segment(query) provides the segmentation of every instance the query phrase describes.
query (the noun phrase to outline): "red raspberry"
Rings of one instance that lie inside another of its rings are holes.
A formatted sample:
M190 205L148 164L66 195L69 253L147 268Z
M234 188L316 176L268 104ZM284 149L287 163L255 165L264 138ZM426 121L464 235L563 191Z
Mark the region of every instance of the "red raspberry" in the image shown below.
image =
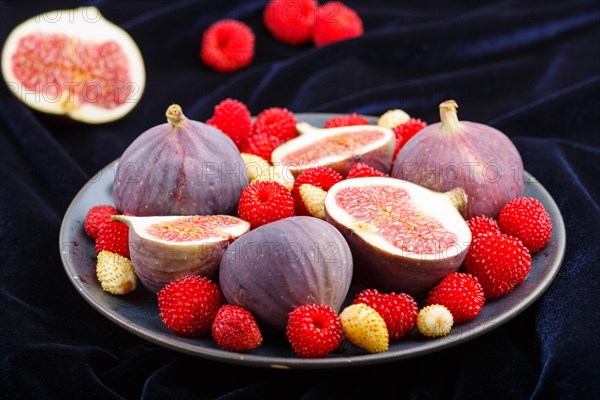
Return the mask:
M377 311L385 321L389 334L390 339L397 339L409 333L415 326L419 309L417 303L410 295L403 293L381 293L375 289L366 289L359 293L352 302L354 304L364 303Z
M338 316L332 308L326 305L309 304L296 307L289 315L286 330L286 336L292 348L297 355L303 358L313 358L324 357L339 347L342 341L342 327Z
M552 229L551 218L540 201L530 197L520 197L510 201L504 206L499 215L498 224L502 232L515 237L522 241L525 246L532 252L536 252L540 250L547 244L551 237Z
M459 323L473 319L480 313L483 307L485 300L483 289L481 285L475 276L464 273L451 273L444 278L430 291L426 301L426 305L432 305L437 304L445 306L451 313L455 323Z
M299 45L311 40L318 10L318 4L316 0L271 0L267 5L264 11L263 20L266 27L277 40L293 45Z
M325 191L327 191L336 183L343 179L339 173L328 167L317 167L305 170L298 176L294 183L294 186L292 192L295 204L296 215L310 215L309 211L307 210L301 197L299 189L302 184L310 184L319 188Z
M118 210L112 206L106 205L98 205L90 208L86 216L84 223L84 228L87 234L95 240L102 225L110 220L110 216L119 214Z
M202 39L201 52L201 58L203 62L219 72L223 72L227 73L236 71L249 65L254 57L255 49L255 36L250 27L239 21L227 19L216 22L205 31Z
M364 163L357 163L352 166L347 175L346 179L358 178L363 177L385 177L389 176L388 174L381 172L370 166Z
M130 252L128 236L129 230L128 226L121 222L109 220L102 225L96 238L96 244L95 248L97 255L102 251L107 251L118 254L126 258L130 258Z
M272 160L271 159L271 155L274 149L278 147L282 143L281 139L275 136L264 133L259 133L250 136L243 144L241 150L242 152L256 155L268 161Z
M365 118L355 113L352 114L339 116L327 120L323 126L323 128L330 128L347 126L360 125L368 125L371 123Z
M272 181L257 181L244 188L241 195L238 206L238 215L243 219L250 222L252 229L278 220L293 216L294 214L294 199L288 190L280 183Z
M348 7L341 2L333 1L324 4L319 7L317 20L314 28L313 39L314 44L318 47L335 42L358 37L362 35L364 31L362 21L358 14L352 9Z
M482 215L478 216L474 216L467 220L468 225L473 238L474 237L480 234L491 233L496 234L500 234L501 232L497 222L493 218Z
M499 297L508 293L526 278L531 268L532 259L529 251L518 239L504 234L487 233L474 237L468 250L464 263L466 272L477 277L485 293L485 297L489 299Z
M222 295L219 286L207 278L195 275L188 275L164 286L158 293L158 302L160 317L166 327L178 335L189 336L199 336L209 331L222 302Z
M224 100L215 106L213 115L206 123L217 128L230 137L239 149L250 135L252 121L251 114L246 105L239 101L234 99L229 98Z
M297 136L296 125L296 120L294 114L285 108L272 107L272 108L267 109L258 114L252 128L253 134L267 134L278 138L282 141L287 141Z
M427 123L419 119L412 118L404 124L397 125L393 130L395 134L396 141L396 145L393 158L395 159L396 155L408 140L421 130L427 126Z
M242 352L255 349L261 345L262 341L262 337L258 325L251 313L247 310L241 307L233 305L223 305L218 311L212 324L212 336L218 346L225 350Z

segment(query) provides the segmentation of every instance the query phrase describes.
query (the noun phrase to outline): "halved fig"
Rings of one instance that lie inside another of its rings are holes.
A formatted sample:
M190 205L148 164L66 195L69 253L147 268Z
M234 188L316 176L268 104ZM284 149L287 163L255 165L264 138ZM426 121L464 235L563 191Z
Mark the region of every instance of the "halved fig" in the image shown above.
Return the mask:
M423 293L432 287L448 274L457 271L464 259L471 241L471 233L459 210L466 205L467 197L462 189L457 188L445 193L434 192L412 183L388 177L371 177L344 180L331 187L325 199L326 220L338 228L347 240L353 253L356 276L365 282L387 291L405 292L416 296Z
M135 272L144 286L151 292L158 292L165 284L187 275L193 274L216 278L222 255L233 240L249 231L251 224L241 219L228 215L140 217L117 215L111 219L126 223L129 227L129 242L131 258Z
M298 123L296 127L301 135L286 142L274 150L271 157L273 165L282 165L287 167L295 176L306 169L322 166L330 167L345 176L352 166L359 162L367 164L378 170L386 173L390 171L395 143L395 136L392 130L384 127L371 125L360 125L330 128L317 128L307 123Z
M75 9L50 11L28 19L12 30L5 43L2 52L2 73L9 88L19 99L32 108L45 113L65 115L74 120L94 124L113 121L126 115L139 101L145 87L145 67L139 48L127 32L104 18L96 7L83 7Z

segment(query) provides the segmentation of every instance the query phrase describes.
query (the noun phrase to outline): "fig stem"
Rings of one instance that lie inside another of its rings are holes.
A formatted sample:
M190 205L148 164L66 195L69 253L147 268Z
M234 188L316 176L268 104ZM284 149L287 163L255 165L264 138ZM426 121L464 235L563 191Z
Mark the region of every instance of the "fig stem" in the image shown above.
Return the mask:
M183 114L182 109L178 104L172 104L167 110L165 114L168 122L175 127L179 127L179 128L183 127L185 118Z
M462 126L458 119L457 112L458 104L453 100L446 100L439 105L440 113L441 124L442 124L441 130L445 132L452 133L461 130Z
M464 190L459 187L457 187L445 193L449 198L454 207L458 209L458 211L462 211L466 206L468 202L468 196Z

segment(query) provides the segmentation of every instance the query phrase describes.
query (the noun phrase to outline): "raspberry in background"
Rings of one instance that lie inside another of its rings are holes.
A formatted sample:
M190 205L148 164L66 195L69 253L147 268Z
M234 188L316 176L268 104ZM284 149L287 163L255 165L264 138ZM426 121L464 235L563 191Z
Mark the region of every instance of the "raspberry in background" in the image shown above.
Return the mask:
M390 339L398 339L411 331L415 326L419 309L417 303L410 295L403 293L381 293L375 289L365 289L357 295L353 301L353 304L365 304L369 306L379 313L384 320L388 330Z
M258 326L252 314L247 310L239 306L231 305L223 305L218 311L212 324L212 336L218 346L225 350L241 352L252 350L260 346L263 340Z
M342 341L342 329L339 318L335 311L330 307L326 305L312 304L297 306L293 311L289 313L288 320L286 327L286 336L292 348L297 355L303 358L315 358L324 357L339 347Z
M293 45L301 45L311 40L318 10L318 2L315 0L271 0L265 8L263 16L263 21L267 29L276 39L282 42Z
M292 193L294 199L296 215L311 215L304 204L299 191L300 186L304 184L309 184L317 187L325 191L327 191L336 183L343 179L339 173L328 167L318 167L305 170L298 176L294 183L294 187Z
M396 142L396 146L394 152L393 158L395 158L397 154L407 141L413 137L414 135L427 126L427 123L419 119L411 118L408 122L396 126L393 130L395 134Z
M292 139L297 136L296 125L296 120L294 114L290 111L284 108L275 107L271 107L259 113L252 127L252 135L265 134L279 138L283 142Z
M90 208L86 216L84 223L84 228L87 234L95 240L100 229L103 224L111 220L110 217L113 215L118 215L119 213L117 209L111 206L107 205L98 205Z
M267 133L257 133L259 134L254 134L247 138L247 139L242 146L241 151L245 153L252 154L260 157L270 162L272 151L284 142L278 137L274 136Z
M238 213L239 217L249 222L252 229L285 218L290 217L294 215L294 200L291 194L282 184L272 181L257 181L245 187L241 194L238 206Z
M331 118L324 123L323 128L332 128L346 126L365 125L369 125L370 123L366 118L362 116L355 113L351 113L353 114L343 115Z
M484 305L485 299L483 289L481 285L475 276L469 274L456 272L449 274L444 278L430 291L426 301L426 305L430 305L439 304L444 306L451 312L455 323L461 323L475 318L481 311Z
M255 51L255 36L251 28L242 22L230 19L226 19L217 22L212 25L205 31L203 36L200 55L203 62L218 72L228 73L237 71L247 66L252 62Z
M251 133L251 127L252 123L251 114L245 104L235 99L227 98L214 107L214 113L212 117L206 121L207 124L217 128L230 137L238 148L239 150L243 144Z
M499 215L498 220L498 224L502 232L517 238L532 252L536 252L545 247L551 237L552 229L551 218L540 201L530 197L520 197L510 201L504 206Z
M314 44L319 47L332 43L358 37L362 35L364 31L362 21L359 15L352 9L338 1L332 1L324 4L319 7L317 20L314 27L313 40Z
M345 179L350 179L364 177L385 177L389 176L388 174L381 172L370 166L364 163L357 163L352 166L347 175Z
M208 278L195 275L188 275L165 285L158 293L158 304L160 316L165 326L177 334L185 336L199 336L209 331L216 315L222 303L222 295L219 286Z

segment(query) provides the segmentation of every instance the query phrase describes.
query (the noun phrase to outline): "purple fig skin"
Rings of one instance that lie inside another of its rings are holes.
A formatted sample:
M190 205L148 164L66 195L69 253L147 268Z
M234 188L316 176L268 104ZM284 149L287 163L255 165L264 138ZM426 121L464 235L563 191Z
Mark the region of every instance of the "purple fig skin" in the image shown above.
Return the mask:
M486 125L467 121L458 121L456 114L456 102L449 100L440 105L442 122L430 125L419 132L402 147L393 164L391 176L412 182L438 192L445 192L456 187L462 187L469 197L469 201L462 214L465 219L480 215L497 218L501 209L509 201L524 194L524 171L522 159L517 149L508 137L498 130Z
M247 309L267 327L280 331L285 329L289 312L299 305L308 304L327 304L338 313L349 290L353 271L352 254L344 238L333 226L322 220L312 217L296 216L277 221L257 228L242 236L232 243L223 256L219 272L219 282L227 303L238 305Z
M370 244L344 225L338 223L326 210L326 220L340 231L348 243L352 252L355 271L355 279L368 287L374 287L385 292L403 292L418 297L425 294L447 275L458 270L466 256L469 245L462 246L463 250L454 257L432 260L422 260L418 261L389 253Z
M241 193L248 182L245 166L240 154L233 141L219 130L203 123L187 119L183 114L179 106L173 105L167 111L168 123L156 126L146 131L133 141L120 158L114 180L113 195L116 207L123 213L128 213L138 216L235 214Z

